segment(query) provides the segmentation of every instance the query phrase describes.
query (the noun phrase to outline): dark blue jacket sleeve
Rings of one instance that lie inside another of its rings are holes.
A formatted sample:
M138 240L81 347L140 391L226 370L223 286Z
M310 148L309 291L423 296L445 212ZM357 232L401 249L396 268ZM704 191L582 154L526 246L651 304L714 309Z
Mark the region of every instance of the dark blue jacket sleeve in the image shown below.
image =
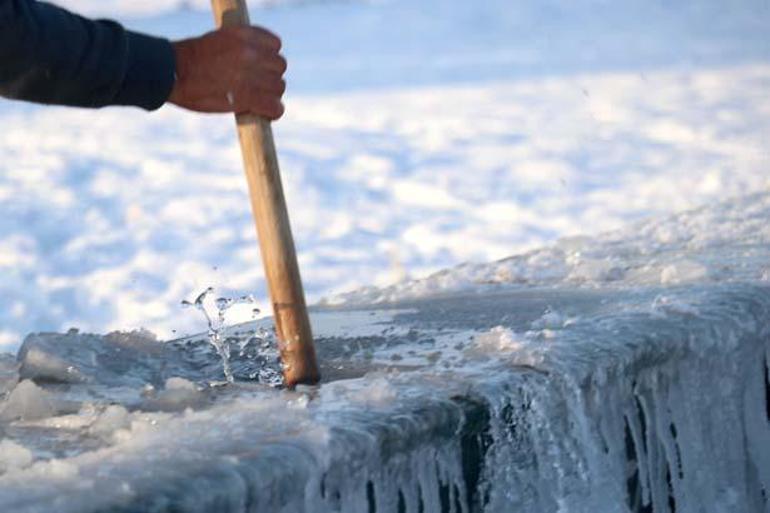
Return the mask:
M130 105L152 110L161 106L169 97L174 81L175 59L173 49L169 41L126 30L116 22L104 20L90 20L49 4L32 0L0 0L0 96L42 103L87 107L100 107L110 105Z

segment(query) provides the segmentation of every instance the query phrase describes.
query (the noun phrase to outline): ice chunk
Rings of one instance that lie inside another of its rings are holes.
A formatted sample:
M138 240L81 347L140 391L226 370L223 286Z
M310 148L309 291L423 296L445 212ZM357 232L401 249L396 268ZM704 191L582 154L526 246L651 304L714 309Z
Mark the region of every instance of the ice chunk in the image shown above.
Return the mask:
M65 383L80 383L86 381L86 377L70 362L63 358L54 350L49 350L52 339L51 334L37 334L28 336L23 343L18 355L19 361L21 365L20 374L22 378L31 379L39 379ZM68 337L67 334L61 337Z
M120 405L109 405L97 418L91 425L89 429L90 433L103 438L106 438L119 429L123 429L129 426L130 422L130 418L129 413L126 408Z
M387 376L379 372L368 373L364 378L342 381L328 384L321 388L321 397L326 401L338 402L343 401L370 407L382 407L394 404L399 392Z
M570 320L567 316L560 312L548 309L540 318L532 322L532 329L538 330L551 329L562 329Z
M38 386L32 380L23 380L15 387L6 400L0 411L0 419L5 420L13 420L17 419L26 420L33 420L45 418L54 415L56 411L50 394Z
M33 460L33 456L31 451L25 447L9 439L3 439L0 443L0 474L16 469L22 469L31 465Z
M680 299L675 298L663 295L659 295L654 300L652 306L653 312L660 315L663 314L677 314L685 316L695 316L699 315L699 311L697 307Z
M169 348L158 342L152 334L144 330L131 332L115 332L102 336L83 334L72 331L63 335L50 333L32 334L25 339L19 352L18 358L21 363L21 374L22 378L68 383L98 382L106 385L121 386L139 386L157 379L162 367L163 357Z
M474 337L474 346L472 349L476 352L495 354L504 351L511 351L519 349L523 347L523 345L519 338L509 329L502 326L496 326L487 332L479 334Z
M218 357L211 352L207 344L193 341L181 341L177 343L162 343L157 341L153 335L145 331L115 332L102 336L72 332L65 334L42 333L29 335L25 340L19 352L18 358L21 364L21 377L38 381L75 384L96 384L106 387L139 390L149 384L156 388L161 388L169 376L182 376L202 381L221 376L221 364Z
M385 377L380 375L375 377L366 383L366 386L357 391L352 397L353 401L371 406L382 406L393 403L397 396L397 391L389 381Z
M205 402L206 397L198 388L195 384L190 381L180 377L172 377L167 380L165 384L165 388L154 395L150 395L142 405L142 409L152 411L156 410L167 411L181 411L187 408L194 408L202 406Z
M79 476L79 469L77 465L72 462L67 460L56 459L54 460L37 462L29 469L35 477L42 479L48 479L58 481L73 480Z
M179 377L173 377L166 380L165 387L165 391L188 391L197 392L198 390L194 383L186 379Z
M0 399L14 388L18 382L19 378L18 370L19 366L16 361L13 355L9 354L0 354Z
M684 260L670 265L663 268L660 275L660 283L664 285L685 283L698 281L708 277L708 269L703 265L691 260Z
M569 281L582 282L597 283L621 280L624 276L625 272L621 263L609 258L587 258L580 257L567 259L572 265L572 269L568 277Z

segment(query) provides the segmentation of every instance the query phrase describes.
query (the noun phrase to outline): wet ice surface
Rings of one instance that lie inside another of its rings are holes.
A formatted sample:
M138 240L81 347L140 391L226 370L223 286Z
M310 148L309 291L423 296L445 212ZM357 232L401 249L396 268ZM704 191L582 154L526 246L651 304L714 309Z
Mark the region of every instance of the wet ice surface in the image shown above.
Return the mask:
M260 360L249 348L260 347L270 335L268 320L226 329L235 384L222 386L222 362L206 335L161 343L145 332L100 336L77 333L29 335L16 358L0 357L0 511L256 511L317 512L560 511L583 512L640 511L648 504L656 511L768 511L767 492L770 488L770 410L768 360L770 333L770 286L764 278L770 258L768 195L752 197L643 226L623 238L612 236L564 252L563 280L544 277L530 255L509 260L542 282L488 284L389 303L319 308L312 312L324 383L288 392L261 382L260 370L277 364ZM570 279L591 258L606 279ZM642 280L637 270L654 268L657 279ZM663 241L663 228L673 234Z

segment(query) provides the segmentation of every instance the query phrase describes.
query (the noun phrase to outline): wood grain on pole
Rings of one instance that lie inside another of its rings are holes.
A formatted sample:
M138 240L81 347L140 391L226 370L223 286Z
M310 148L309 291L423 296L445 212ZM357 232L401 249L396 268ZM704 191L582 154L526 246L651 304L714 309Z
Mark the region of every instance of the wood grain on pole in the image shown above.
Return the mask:
M270 124L265 118L249 114L236 114L236 120L253 213L257 228L264 268L272 303L286 385L290 387L300 383L311 384L318 382L320 378L305 299L279 171L278 162ZM212 0L217 26L246 25L250 23L245 0Z

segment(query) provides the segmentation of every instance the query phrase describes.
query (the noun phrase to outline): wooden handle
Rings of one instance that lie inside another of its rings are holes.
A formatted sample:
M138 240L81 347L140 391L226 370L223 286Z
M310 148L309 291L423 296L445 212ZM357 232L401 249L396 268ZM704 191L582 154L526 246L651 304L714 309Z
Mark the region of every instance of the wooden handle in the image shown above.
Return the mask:
M259 116L247 114L236 114L236 120L253 213L257 228L264 268L272 303L286 385L290 387L300 383L313 384L319 381L320 377L296 254L281 181L276 151L269 121ZM249 25L249 17L245 0L211 0L217 26Z

